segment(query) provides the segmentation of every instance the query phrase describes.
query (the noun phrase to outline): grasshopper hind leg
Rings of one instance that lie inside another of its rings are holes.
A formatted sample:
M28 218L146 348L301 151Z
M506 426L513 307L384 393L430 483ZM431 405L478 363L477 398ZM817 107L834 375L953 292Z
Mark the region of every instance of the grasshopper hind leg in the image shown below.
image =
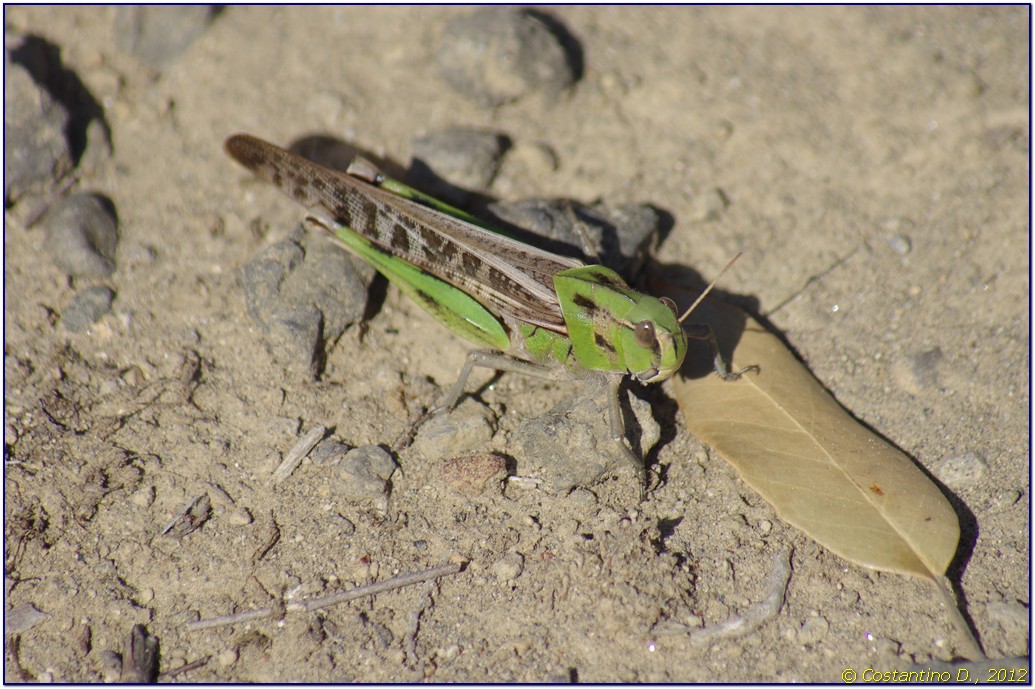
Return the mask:
M474 368L486 368L503 372L512 372L550 380L558 380L570 377L563 369L555 368L517 358L503 353L483 350L473 350L468 352L465 363L456 380L447 392L441 403L429 413L435 414L444 411L451 411L457 404L464 393L468 379Z

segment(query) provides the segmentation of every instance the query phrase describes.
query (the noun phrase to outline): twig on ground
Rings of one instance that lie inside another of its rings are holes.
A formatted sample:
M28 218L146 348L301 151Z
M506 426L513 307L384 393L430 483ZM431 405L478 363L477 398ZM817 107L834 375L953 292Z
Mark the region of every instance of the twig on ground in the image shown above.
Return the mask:
M160 535L168 534L174 538L181 538L199 528L210 516L211 502L207 494L200 494L194 498L169 521L161 531Z
M309 453L323 437L326 431L324 426L317 424L290 449L277 469L273 472L272 479L274 484L278 484L287 479Z
M180 666L174 669L160 673L158 677L159 680L168 680L190 671L197 669L207 664L211 658L211 656L204 656L203 658Z
M281 536L278 524L276 522L273 511L270 509L270 526L265 540L253 553L251 559L252 566L256 564L279 542Z
M188 623L186 631L196 631L260 619L271 616L279 611L293 612L298 611L310 612L342 603L457 573L463 569L463 563L449 563L424 570L400 575L387 580L306 601L276 605Z
M724 622L694 631L689 634L692 643L701 644L724 638L743 636L757 629L762 623L778 614L784 601L784 597L791 573L791 566L790 562L792 549L788 547L775 555L773 561L773 569L770 575L768 585L768 593L765 600L751 607L741 615L731 617Z
M273 615L277 608L276 606L268 606L263 608L248 610L237 613L200 620L193 622L187 623L187 631L195 631L234 624L242 623L265 618Z
M310 612L344 602L411 585L457 573L464 567L461 563L450 563L421 571L400 575L384 581L333 594L320 598L296 604L297 608L292 605L288 605L288 610L301 609Z

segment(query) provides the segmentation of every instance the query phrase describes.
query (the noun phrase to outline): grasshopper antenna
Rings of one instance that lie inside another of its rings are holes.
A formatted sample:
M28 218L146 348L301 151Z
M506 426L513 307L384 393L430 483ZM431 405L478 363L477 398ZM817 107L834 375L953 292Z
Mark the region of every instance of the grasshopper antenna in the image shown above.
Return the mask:
M684 313L681 317L678 318L678 322L682 324L683 322L705 298L721 278L741 256L743 252L740 252L731 259L693 303Z

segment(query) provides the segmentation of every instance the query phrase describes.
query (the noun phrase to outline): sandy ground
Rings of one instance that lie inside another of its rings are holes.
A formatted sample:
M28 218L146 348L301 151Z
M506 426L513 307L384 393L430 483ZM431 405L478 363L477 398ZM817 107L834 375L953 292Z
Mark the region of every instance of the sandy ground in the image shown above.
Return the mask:
M226 135L244 130L284 145L314 132L347 140L406 164L416 136L460 124L506 133L518 147L549 146L557 167L488 190L498 197L544 196L655 204L676 223L656 258L713 276L738 250L745 254L722 285L750 298L843 405L939 478L961 517L964 537L950 575L964 595L967 613L990 657L1023 656L1029 646L1029 270L1027 9L1023 8L560 8L549 11L581 44L585 73L570 92L486 109L444 84L432 59L444 28L466 8L229 8L160 75L146 69L114 44L112 9L21 7L6 10L6 26L50 40L102 106L113 136L113 155L85 173L77 188L109 195L120 217L113 310L85 333L68 333L57 318L77 289L43 252L41 231L5 222L5 588L8 608L28 602L52 617L9 641L5 676L82 682L109 677L134 623L158 638L162 673L207 659L175 681L838 681L844 668L890 670L955 658L963 645L933 589L921 580L870 572L839 559L787 525L720 460L688 435L677 414L654 461L666 482L637 509L630 471L568 496L513 486L469 498L445 485L436 464L404 451L385 514L337 495L334 469L306 462L277 487L269 475L302 433L320 423L349 445L388 443L404 430L413 410L433 403L461 365L465 347L392 289L364 327L345 331L316 382L278 367L246 312L237 270L296 224L300 210L232 165L220 148ZM451 561L470 562L461 574L318 612L188 633L188 621L271 604L278 595L312 596ZM792 546L792 573L781 612L747 635L693 643L685 630L743 614L764 598L774 555ZM565 397L566 388L505 376L482 398L507 413L491 448L508 453L506 419L537 413ZM179 540L157 533L192 497L208 494L213 515ZM728 203L709 214L700 210L717 189ZM62 424L52 418L55 399L72 406Z

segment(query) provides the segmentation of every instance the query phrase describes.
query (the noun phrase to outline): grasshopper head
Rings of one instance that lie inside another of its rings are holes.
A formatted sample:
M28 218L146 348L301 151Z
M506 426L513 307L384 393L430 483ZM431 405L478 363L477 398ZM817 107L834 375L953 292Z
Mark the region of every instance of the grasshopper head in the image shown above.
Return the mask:
M628 372L643 383L653 383L665 380L681 367L687 348L686 336L679 322L675 304L668 298L645 297L626 314L627 323L621 330L619 344Z

